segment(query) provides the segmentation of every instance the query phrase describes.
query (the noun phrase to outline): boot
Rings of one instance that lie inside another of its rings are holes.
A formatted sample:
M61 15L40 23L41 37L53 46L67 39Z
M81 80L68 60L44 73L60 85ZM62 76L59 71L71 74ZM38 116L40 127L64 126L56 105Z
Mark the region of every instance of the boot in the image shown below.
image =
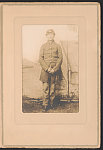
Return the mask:
M43 106L43 108L42 106L43 112L47 112L49 109L49 107L47 106Z
M53 110L55 109L53 104L51 104L50 109L54 109Z

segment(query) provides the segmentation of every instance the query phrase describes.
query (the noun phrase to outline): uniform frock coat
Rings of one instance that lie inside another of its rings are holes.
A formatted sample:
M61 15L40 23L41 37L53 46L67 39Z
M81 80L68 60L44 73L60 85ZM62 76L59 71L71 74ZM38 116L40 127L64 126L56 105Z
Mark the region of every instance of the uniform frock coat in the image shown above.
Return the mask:
M40 76L40 80L43 82L48 82L50 75L50 73L48 73L48 68L50 67L54 69L54 73L50 76L52 76L52 79L56 77L54 76L58 76L60 80L62 76L61 66L63 58L62 51L62 50L59 44L57 44L54 40L51 42L47 41L46 43L42 45L40 50L39 61L42 68Z

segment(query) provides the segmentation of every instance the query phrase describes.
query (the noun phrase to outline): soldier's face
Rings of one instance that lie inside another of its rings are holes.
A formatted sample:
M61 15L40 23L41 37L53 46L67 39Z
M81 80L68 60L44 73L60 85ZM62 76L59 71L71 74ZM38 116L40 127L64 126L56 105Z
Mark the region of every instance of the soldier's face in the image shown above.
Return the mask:
M55 35L53 33L49 33L48 35L47 33L47 38L49 41L53 40Z

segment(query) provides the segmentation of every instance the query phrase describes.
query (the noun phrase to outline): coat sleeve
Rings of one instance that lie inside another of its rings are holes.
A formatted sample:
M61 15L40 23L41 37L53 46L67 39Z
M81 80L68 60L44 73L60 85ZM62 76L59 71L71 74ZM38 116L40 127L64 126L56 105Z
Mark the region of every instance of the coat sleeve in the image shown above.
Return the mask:
M63 59L62 50L59 44L58 47L58 59L56 65L53 69L54 69L54 72L56 72L60 67L62 63Z
M39 62L43 70L47 71L48 70L48 66L45 62L44 57L43 46L41 46L40 51L39 58Z

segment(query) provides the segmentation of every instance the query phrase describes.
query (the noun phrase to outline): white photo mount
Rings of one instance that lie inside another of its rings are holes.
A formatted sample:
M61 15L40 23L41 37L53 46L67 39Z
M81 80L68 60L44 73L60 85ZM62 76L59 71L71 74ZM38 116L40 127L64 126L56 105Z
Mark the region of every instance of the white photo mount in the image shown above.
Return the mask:
M1 117L0 130L0 143L1 147L22 147L45 148L96 148L100 147L100 81L100 4L91 2L92 3L74 3L66 2L38 3L24 3L1 3L0 8L1 12L0 16L1 22L0 31L1 29L1 45L0 49L2 61L1 62L1 100L0 102L1 110L0 119ZM27 25L58 24L56 25L67 24L73 24L78 25L79 31L79 97L80 101L79 106L80 108L79 113L58 113L50 114L22 113L22 51L22 26L26 24Z

